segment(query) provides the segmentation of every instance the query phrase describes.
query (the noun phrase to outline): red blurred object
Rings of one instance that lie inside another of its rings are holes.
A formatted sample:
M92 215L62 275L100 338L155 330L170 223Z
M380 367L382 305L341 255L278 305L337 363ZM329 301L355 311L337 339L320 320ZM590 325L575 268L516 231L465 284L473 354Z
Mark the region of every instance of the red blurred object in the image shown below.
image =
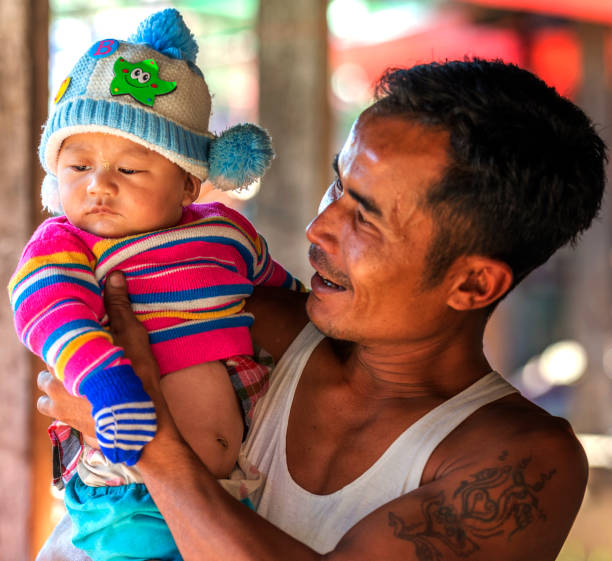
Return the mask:
M560 94L571 98L577 93L582 77L581 49L577 38L572 31L552 29L542 29L535 34L532 41L529 68L531 70L550 85L555 87Z
M487 59L498 58L530 69L563 95L573 97L581 80L581 56L579 44L573 32L566 29L555 28L538 30L529 37L529 48L525 45L519 32L513 29L471 24L465 21L455 21L437 25L420 33L381 43L353 46L346 45L339 41L332 41L330 51L332 70L346 63L356 64L363 68L372 85L387 67L408 67L425 62L459 59L476 56Z
M461 0L464 2L494 8L500 8L509 10L530 12L573 19L602 23L612 23L612 1L608 0Z
M472 25L465 22L456 22L451 24L436 26L417 34L410 35L386 42L353 46L332 40L330 46L330 60L332 69L346 63L357 64L364 69L370 82L374 83L387 67L407 67L422 63L458 59L463 59L467 56L478 56L484 58L501 58L507 62L522 63L520 38L513 30Z

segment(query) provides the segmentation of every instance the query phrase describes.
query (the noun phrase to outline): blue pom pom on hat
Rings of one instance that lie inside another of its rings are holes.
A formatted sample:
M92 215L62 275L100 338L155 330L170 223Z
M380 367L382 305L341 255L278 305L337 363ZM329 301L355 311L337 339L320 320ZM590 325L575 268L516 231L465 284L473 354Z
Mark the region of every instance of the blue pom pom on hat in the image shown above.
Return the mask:
M194 37L178 11L170 8L153 14L139 24L136 32L128 38L128 42L147 45L155 50L172 58L186 60L192 63L196 63L196 57L199 49Z
M274 157L270 137L264 129L252 124L234 126L217 137L208 130L211 107L211 98L204 76L195 63L198 47L194 37L177 10L167 9L151 15L140 24L136 32L126 41L111 39L97 42L78 61L56 97L56 104L46 123L39 148L39 158L48 175L43 184L43 204L53 213L62 214L55 178L58 154L64 139L73 134L88 132L101 132L125 137L161 154L202 181L208 178L215 187L224 190L243 188L262 176ZM151 76L157 71L160 84L176 83L167 93L159 94L160 88L151 90L151 99L143 103L140 91L130 90L129 84L122 90L111 92L111 84L124 77L117 68L118 60L128 69L153 62Z

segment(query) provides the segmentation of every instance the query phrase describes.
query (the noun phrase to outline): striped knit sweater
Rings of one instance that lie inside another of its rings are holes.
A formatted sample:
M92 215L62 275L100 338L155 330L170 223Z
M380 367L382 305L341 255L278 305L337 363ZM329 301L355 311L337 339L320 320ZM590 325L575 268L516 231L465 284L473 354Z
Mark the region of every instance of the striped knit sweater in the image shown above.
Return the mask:
M108 329L102 296L105 279L112 270L122 270L125 274L133 310L148 330L153 352L159 364L162 375L192 365L243 354L253 354L248 328L254 319L243 311L245 300L252 292L254 285L283 286L294 289L303 289L300 283L269 257L265 241L242 215L219 203L187 206L179 225L168 229L116 239L105 239L76 228L63 217L47 219L36 231L26 247L9 285L9 291L17 332L23 343L52 367L70 393L79 396L81 383L93 372L129 364L121 348L114 345Z

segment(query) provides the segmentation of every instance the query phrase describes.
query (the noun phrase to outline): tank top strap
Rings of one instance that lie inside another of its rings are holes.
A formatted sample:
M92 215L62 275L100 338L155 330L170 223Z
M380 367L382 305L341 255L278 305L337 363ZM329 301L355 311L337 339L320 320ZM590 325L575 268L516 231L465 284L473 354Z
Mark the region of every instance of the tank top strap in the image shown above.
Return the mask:
M306 364L312 353L318 344L323 340L324 336L311 322L308 322L297 336L292 342L279 360L271 375L271 384L275 383L278 378L292 378L299 379Z
M324 337L310 321L292 342L279 360L271 374L269 387L266 394L255 405L252 424L247 435L243 448L247 455L261 467L266 463L274 462L274 454L284 454L284 442L282 437L293 400L294 393L305 366L310 356L318 344Z
M515 387L506 381L499 373L492 371L478 380L462 391L433 409L410 427L395 443L403 449L411 450L411 457L406 459L412 466L410 475L406 482L406 489L413 489L419 486L425 466L435 448L456 428L473 413L485 405L518 391ZM403 439L410 440L410 446L405 449L404 444Z

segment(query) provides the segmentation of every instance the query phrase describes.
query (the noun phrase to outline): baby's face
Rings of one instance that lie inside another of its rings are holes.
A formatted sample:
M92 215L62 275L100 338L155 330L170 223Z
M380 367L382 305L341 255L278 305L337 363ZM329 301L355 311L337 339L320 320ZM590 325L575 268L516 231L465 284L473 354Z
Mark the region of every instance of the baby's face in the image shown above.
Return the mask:
M175 225L180 220L183 206L189 205L198 197L199 181L161 155L123 137L100 133L85 133L70 136L64 142L59 153L57 173L60 199L66 216L72 224L84 230L102 237L116 238L156 230Z

